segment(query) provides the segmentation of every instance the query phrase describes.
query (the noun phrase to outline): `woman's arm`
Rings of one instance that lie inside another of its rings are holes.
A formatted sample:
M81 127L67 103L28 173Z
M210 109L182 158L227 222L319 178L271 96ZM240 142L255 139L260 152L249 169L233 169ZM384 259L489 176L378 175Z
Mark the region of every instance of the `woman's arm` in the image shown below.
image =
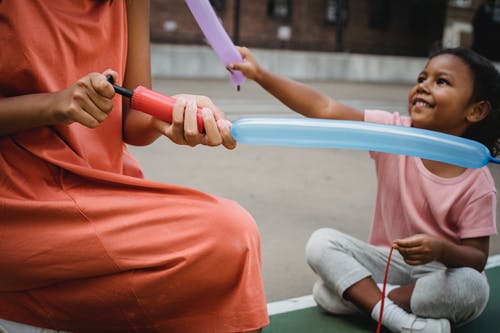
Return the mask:
M92 73L82 78L66 89L52 93L43 93L4 98L0 98L0 136L12 134L20 131L42 126L61 124L69 124L76 122L91 128L96 127L106 119L112 108L112 100L114 93L112 86L106 80L105 75L117 76L115 72L108 70L102 74Z
M123 79L123 86L132 89L140 85L151 89L150 40L149 22L150 12L150 0L126 0L127 14L128 36L127 60L126 65L125 75ZM123 136L126 143L137 145L146 145L157 139L162 134L153 127L153 118L149 115L129 108L129 102L127 98L123 97Z
M442 263L448 267L470 267L479 271L483 271L487 261L489 253L489 237L483 237L463 239L459 245L439 238L423 234L419 234L407 238L394 241L394 245L399 251L407 263L411 265L421 265L436 260Z
M123 134L125 142L135 145L146 145L151 143L161 135L165 135L175 143L193 146L200 144L211 146L223 145L230 150L236 147L236 141L232 138L227 122L221 121L225 119L225 115L214 105L210 99L204 96L183 95L173 106L172 124L166 123L147 114L128 108L128 101L124 101L124 111ZM150 48L149 23L150 7L149 0L127 0L128 44L128 55L123 86L132 89L139 85L151 88L150 62ZM203 114L205 133L199 134L197 127L197 106L208 108ZM221 126L216 124L219 119Z
M48 94L34 94L0 99L0 136L12 134L20 131L42 126L54 124L55 117L50 110L51 100L51 96Z
M327 96L307 85L278 75L264 69L259 65L249 49L242 47L237 47L244 60L242 63L229 65L229 70L241 70L245 76L253 80L283 103L293 110L307 117L316 118L364 121L364 113L360 111L342 104Z

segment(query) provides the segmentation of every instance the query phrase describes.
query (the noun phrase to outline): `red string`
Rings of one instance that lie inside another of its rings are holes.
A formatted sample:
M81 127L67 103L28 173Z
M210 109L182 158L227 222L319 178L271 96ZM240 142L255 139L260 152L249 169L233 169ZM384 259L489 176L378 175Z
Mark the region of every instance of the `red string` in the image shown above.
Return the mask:
M383 284L381 300L381 306L380 311L377 328L376 329L376 333L380 333L381 331L384 306L385 297L387 281L390 263L391 258L393 250L392 246L389 253L385 271L385 274Z

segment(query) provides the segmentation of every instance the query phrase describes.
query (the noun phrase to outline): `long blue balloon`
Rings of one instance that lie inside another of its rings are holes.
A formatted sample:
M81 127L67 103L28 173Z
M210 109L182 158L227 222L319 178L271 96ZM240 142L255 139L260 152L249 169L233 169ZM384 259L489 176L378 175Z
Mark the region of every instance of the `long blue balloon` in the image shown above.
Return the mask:
M415 128L357 121L348 121L302 118L247 118L238 120L232 124L231 131L232 136L239 142L245 144L280 146L319 147L342 148L377 151L418 157L447 163L469 168L478 168L484 166L490 162L500 163L500 159L492 158L487 147L480 143L475 141L433 131Z

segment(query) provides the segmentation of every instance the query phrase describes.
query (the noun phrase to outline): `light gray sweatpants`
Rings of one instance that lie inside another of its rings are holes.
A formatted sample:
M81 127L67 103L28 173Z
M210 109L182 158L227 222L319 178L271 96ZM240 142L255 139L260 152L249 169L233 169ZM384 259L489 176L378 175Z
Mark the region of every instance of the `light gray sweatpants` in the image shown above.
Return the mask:
M485 276L472 268L448 268L438 262L433 262L425 265L413 266L406 264L398 251L393 251L387 283L397 285L405 285L417 281L411 299L411 309L413 314L426 318L448 318L453 325L461 325L474 319L479 316L486 306L489 296L489 286ZM333 229L323 228L314 232L306 245L306 256L308 263L313 270L324 282L328 288L339 295L343 295L346 289L361 280L370 276L378 283L383 282L388 255L390 248L377 247Z

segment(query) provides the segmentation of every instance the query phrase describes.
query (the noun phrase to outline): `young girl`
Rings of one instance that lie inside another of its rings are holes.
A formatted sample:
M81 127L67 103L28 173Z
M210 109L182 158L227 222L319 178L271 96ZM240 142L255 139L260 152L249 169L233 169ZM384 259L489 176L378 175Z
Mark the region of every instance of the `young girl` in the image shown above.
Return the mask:
M314 298L323 309L336 314L352 314L360 311L370 313L373 319L378 320L381 306L381 292L377 283L382 282L390 248L395 247L389 275L390 291L385 301L382 323L393 332L450 332L450 324L460 325L476 318L485 308L489 295L489 287L483 272L488 256L490 235L496 234L496 189L488 168L467 169L454 165L413 157L377 152L369 152L375 162L378 184L375 212L368 244L335 230L326 228L315 231L306 245L307 261L319 278L313 289ZM261 68L247 48L238 48L245 61L228 67L241 71L292 109L307 117L375 122L403 126L411 126L469 138L485 144L493 155L497 155L500 132L499 115L500 75L491 62L465 48L444 49L432 54L409 94L408 101L409 116L374 110L359 111L341 104L303 84L281 77Z

